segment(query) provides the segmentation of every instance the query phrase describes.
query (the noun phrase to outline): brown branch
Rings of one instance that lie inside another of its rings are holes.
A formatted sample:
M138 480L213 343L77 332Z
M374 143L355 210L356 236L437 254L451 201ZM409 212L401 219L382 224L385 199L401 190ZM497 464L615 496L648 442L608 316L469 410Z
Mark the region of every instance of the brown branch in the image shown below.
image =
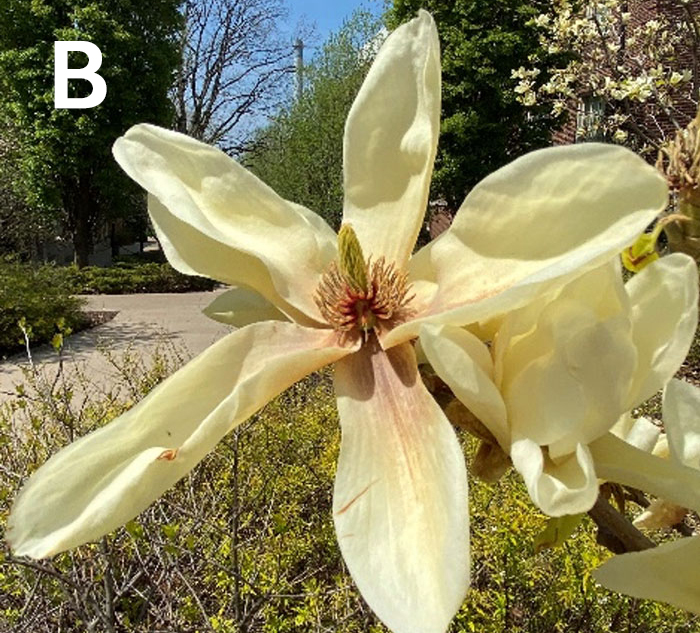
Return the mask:
M597 542L616 554L638 551L653 548L656 544L640 532L628 519L615 509L603 496L599 495L595 505L588 513L598 527Z

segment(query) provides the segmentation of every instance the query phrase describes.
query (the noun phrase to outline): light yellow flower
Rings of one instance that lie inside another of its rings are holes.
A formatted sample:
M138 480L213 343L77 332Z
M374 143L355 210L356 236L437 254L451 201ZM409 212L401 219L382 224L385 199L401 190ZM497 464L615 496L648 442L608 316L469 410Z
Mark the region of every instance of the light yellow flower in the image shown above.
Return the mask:
M535 296L607 260L633 240L666 204L666 185L654 169L623 148L591 144L539 151L522 158L482 181L466 198L451 229L411 258L411 252L424 215L439 131L440 71L438 35L432 18L422 10L417 18L397 29L383 44L349 114L344 137L345 224L339 252L336 235L319 216L282 198L223 153L187 137L148 125L137 125L115 144L114 155L125 171L149 192L149 213L169 261L182 272L209 276L237 287L216 300L207 313L240 326L169 378L129 412L59 452L30 479L13 506L7 536L17 554L42 558L97 538L130 520L193 468L222 437L285 388L312 371L333 362L342 436L332 510L340 547L352 575L369 605L390 628L400 633L432 633L444 630L463 599L469 580L467 484L463 457L453 429L419 378L412 343L424 323L464 325L523 305Z
M595 579L608 588L639 598L659 600L696 613L700 613L700 537L694 536L677 540L646 551L615 556L594 572ZM691 478L689 470L696 473L700 465L700 389L682 381L674 380L669 383L664 392L663 412L670 459L661 460L677 465L682 476L676 479L676 487L698 487L698 481ZM645 425L644 430L635 432L636 423L631 431L647 449L654 439L654 431ZM659 518L658 513L666 509L658 508L654 520ZM697 503L692 508L698 512L700 507ZM666 506L674 502L665 501Z
M574 515L591 509L598 495L597 467L589 446L596 441L606 443L606 436L621 415L645 401L663 387L684 360L697 328L697 269L692 258L679 254L656 260L624 286L618 261L609 263L574 280L550 297L545 296L499 320L490 353L471 332L451 326L423 326L421 345L430 363L467 407L486 425L523 477L533 502L549 516Z

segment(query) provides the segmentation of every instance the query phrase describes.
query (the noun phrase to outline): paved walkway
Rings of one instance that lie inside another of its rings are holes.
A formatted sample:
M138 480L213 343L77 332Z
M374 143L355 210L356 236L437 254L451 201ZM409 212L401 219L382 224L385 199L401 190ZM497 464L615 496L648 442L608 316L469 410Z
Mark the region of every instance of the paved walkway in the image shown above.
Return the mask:
M88 295L85 309L89 311L118 311L117 315L111 320L101 325L70 336L66 340L64 355L64 369L69 375L80 368L96 390L109 390L116 378L118 372L99 349L105 347L113 351L117 358L130 347L146 355L158 345L170 346L189 357L195 356L232 329L202 315L201 310L218 295L220 291L174 294ZM23 381L22 365L26 367L28 362L25 354L15 356L0 364L0 402L12 395L16 384ZM44 368L49 376L55 375L58 365L57 355L49 345L31 350L35 366Z

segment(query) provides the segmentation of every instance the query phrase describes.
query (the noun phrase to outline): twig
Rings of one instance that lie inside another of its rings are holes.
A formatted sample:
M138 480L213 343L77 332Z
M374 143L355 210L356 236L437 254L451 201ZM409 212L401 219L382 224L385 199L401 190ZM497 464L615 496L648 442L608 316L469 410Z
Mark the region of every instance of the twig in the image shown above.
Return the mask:
M107 546L106 538L102 538L99 542L99 550L105 564L104 577L104 600L105 604L104 613L105 626L109 633L116 633L115 624L115 616L114 599L115 595L114 586L114 581L112 573L112 565Z
M655 547L655 543L641 533L626 517L621 514L600 494L595 504L588 513L598 527L597 542L616 554L645 550Z

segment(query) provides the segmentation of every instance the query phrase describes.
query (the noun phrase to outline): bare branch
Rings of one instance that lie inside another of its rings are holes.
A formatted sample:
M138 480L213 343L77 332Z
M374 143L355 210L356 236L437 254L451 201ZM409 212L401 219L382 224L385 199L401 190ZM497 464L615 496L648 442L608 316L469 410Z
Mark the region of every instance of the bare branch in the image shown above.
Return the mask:
M240 146L247 127L258 116L270 112L281 101L286 83L280 80L289 72L293 52L290 41L280 35L279 24L287 16L282 0L187 0L184 11L186 26L182 49L182 63L172 91L172 99L176 110L175 129L209 143L231 147Z

